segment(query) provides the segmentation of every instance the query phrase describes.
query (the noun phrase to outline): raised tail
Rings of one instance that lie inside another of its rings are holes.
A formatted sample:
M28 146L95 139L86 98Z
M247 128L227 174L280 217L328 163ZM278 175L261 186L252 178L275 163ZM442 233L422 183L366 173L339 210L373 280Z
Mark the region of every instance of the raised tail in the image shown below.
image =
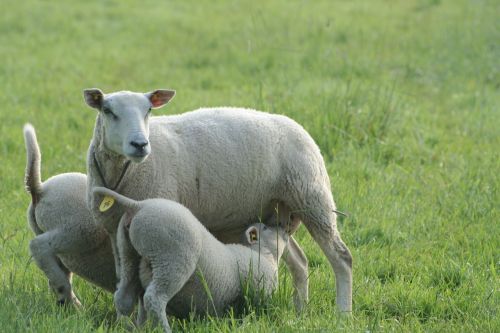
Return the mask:
M92 190L94 194L99 194L112 197L113 198L121 205L125 207L128 211L129 210L134 213L140 208L140 204L139 202L124 196L116 192L111 190L104 187L96 187Z
M25 187L27 191L31 194L33 206L39 201L42 192L41 171L41 156L40 151L35 132L35 130L31 124L28 123L24 125L23 130L26 148L27 156L27 161L25 173Z

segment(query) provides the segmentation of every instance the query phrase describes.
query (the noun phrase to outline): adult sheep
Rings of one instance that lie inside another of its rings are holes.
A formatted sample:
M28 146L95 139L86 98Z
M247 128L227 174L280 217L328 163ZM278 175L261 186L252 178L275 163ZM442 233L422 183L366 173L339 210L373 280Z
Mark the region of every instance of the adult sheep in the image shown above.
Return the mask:
M274 213L274 207L279 203L295 214L294 219L300 219L330 261L336 277L336 301L340 312L350 312L352 305L352 258L337 229L335 210L329 179L319 148L303 127L287 117L247 109L226 107L201 109L179 115L150 117L150 109L162 107L176 94L170 90L157 90L146 94L124 91L107 94L98 89L88 89L83 91L86 103L99 111L87 157L88 186L87 191L88 203L96 221L102 223L109 232L116 251L116 234L112 234L124 211L109 198L94 195L93 188L99 186L107 187L133 199L165 198L178 202L187 207L217 238L226 243L238 241L244 229L259 217L264 221ZM295 288L295 304L300 310L308 298L308 280L307 259L295 240L290 236L285 261L291 272Z

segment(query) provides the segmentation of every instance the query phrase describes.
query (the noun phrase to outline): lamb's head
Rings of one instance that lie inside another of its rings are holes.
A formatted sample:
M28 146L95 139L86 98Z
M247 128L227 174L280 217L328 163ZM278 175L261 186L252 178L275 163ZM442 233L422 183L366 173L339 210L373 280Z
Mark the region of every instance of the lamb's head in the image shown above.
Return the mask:
M245 232L244 243L254 250L269 254L273 256L274 260L278 263L288 242L289 236L285 228L278 226L268 226L261 223L257 223L250 226Z
M101 117L102 137L105 148L115 153L123 156L135 162L139 163L145 160L152 150L149 141L149 118L151 109L162 107L170 101L176 93L172 90L157 90L147 93L139 93L123 91L108 94L104 94L100 89L84 89L84 97L87 104L91 107L99 110L99 117Z

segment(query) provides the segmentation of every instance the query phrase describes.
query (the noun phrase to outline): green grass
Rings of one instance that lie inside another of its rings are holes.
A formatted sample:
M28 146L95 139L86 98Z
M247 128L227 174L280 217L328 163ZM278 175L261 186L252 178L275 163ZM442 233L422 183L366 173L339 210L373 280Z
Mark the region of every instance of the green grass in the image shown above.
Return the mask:
M30 259L28 243L32 236L24 214L30 198L23 190L25 155L21 129L25 121L35 124L43 154L43 178L67 171L85 171L85 157L96 114L83 104L82 88L99 87L106 91L123 90L146 91L161 87L177 89L177 98L160 114L176 114L202 106L232 105L251 107L292 117L304 126L318 143L326 160L338 208L350 214L339 222L339 228L354 257L354 310L352 320L338 320L334 304L335 280L325 257L302 227L296 236L308 255L310 266L310 303L306 312L299 316L293 311L290 276L283 268L280 288L266 309L255 308L246 316L175 321L174 328L190 331L252 332L279 331L415 331L500 332L499 298L500 235L500 61L500 2L491 0L333 1L185 1L177 4L157 1L23 1L1 0L0 15L0 332L44 332L127 331L116 322L111 296L76 278L75 290L86 307L81 311L58 309L44 277Z

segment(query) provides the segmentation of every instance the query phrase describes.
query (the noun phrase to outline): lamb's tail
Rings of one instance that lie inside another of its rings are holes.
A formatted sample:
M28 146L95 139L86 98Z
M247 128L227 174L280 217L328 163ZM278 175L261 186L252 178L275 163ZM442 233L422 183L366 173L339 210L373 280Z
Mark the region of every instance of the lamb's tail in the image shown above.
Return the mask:
M41 171L40 173L41 165L41 156L40 151L35 132L35 130L31 124L27 123L24 126L23 130L27 154L27 161L25 173L25 186L26 190L30 193L32 197L32 202L34 206L39 200L42 192Z
M94 194L99 194L112 197L113 198L121 205L123 206L128 210L134 213L139 209L140 209L140 204L139 202L124 196L116 192L111 190L104 187L96 187L92 190Z

